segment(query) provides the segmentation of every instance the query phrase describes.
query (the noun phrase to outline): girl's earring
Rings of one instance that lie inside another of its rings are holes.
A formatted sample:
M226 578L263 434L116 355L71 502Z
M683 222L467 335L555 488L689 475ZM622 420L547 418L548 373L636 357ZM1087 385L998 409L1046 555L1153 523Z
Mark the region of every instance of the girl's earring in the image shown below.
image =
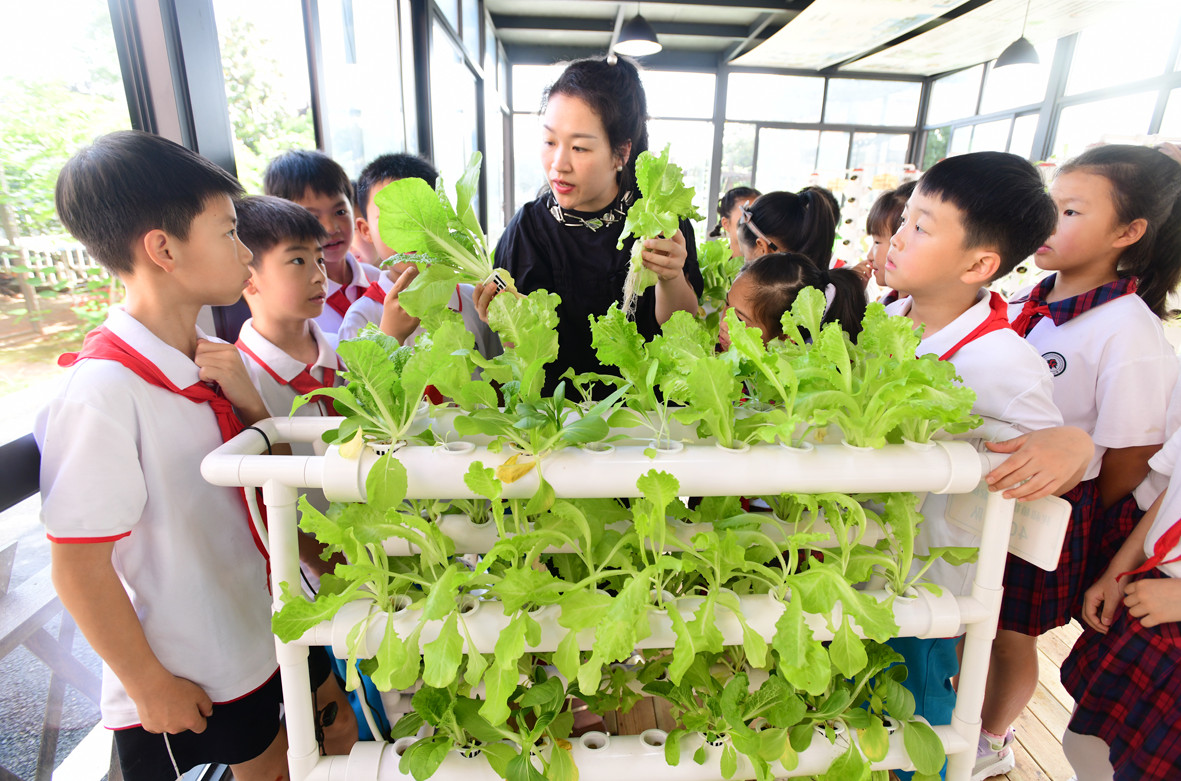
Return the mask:
M618 172L622 172L623 168L623 165L621 164L617 166L616 171Z

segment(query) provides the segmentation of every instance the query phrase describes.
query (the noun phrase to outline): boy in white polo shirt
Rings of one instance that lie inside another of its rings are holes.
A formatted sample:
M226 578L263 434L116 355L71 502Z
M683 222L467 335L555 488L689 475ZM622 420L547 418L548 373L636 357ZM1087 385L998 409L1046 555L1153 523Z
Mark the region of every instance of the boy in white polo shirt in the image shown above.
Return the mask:
M1025 483L1005 494L1028 499L1064 492L1077 483L1089 459L1093 444L1081 429L1062 427L1062 418L1053 401L1052 379L1043 359L1009 325L1006 300L984 286L1011 271L1051 234L1056 222L1056 211L1035 168L1019 156L1002 153L977 153L947 158L926 172L908 201L901 226L892 238L884 267L887 285L910 294L886 308L889 314L904 315L924 330L917 354L931 354L953 362L963 383L978 394L972 413L1007 424L1023 435L988 448L1013 454L988 480L994 489ZM906 684L916 695L916 711L934 724L949 724L955 697L950 681L957 673L956 638L928 639L906 638L889 643L903 654L910 671ZM946 522L946 496L929 494L921 509L925 519L919 535L919 547L978 545L978 538ZM962 594L973 576L970 567L950 567L940 562L928 571L930 579ZM1003 773L1006 769L976 767L976 772ZM1012 768L1012 750L998 759Z
M233 199L242 191L237 181L207 160L159 136L129 130L105 136L75 155L60 172L55 195L62 224L128 289L126 299L101 328L88 335L82 351L61 361L73 367L35 425L41 452L42 518L51 542L53 577L58 595L104 663L101 710L104 726L113 729L124 777L132 781L174 778L197 763L230 763L237 780L286 778L285 739L280 720L281 694L271 631L267 568L239 490L208 485L199 474L202 457L267 412L234 346L208 338L194 326L202 305L229 305L238 299L249 276L250 252L238 241Z
M367 324L375 324L385 333L405 345L412 344L420 328L419 320L408 315L399 304L398 296L415 278L418 269L408 263L394 263L381 272L379 279L371 284L362 297L353 303L344 317L338 333L341 340L355 338ZM420 178L435 188L439 174L428 161L406 153L383 154L370 162L361 173L357 183L358 208L357 231L375 245L379 258L389 258L398 253L383 242L378 229L380 209L375 200L375 195L392 182L406 178ZM502 351L498 336L479 317L473 302L474 286L459 283L447 305L450 310L461 314L466 328L474 335L476 349L486 358L492 358Z
M335 344L342 320L349 307L363 295L368 286L378 278L379 270L373 266L361 263L350 252L355 226L352 198L353 186L344 169L327 155L315 150L295 150L280 155L269 162L264 175L264 190L266 194L286 199L306 208L320 223L327 234L323 248L327 277L327 294L324 308L317 321L325 335Z

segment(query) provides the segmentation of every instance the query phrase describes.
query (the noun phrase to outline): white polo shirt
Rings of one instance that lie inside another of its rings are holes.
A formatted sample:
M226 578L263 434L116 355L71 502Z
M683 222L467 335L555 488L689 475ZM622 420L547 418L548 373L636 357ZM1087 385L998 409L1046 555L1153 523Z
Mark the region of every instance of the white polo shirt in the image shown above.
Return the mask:
M381 271L372 265L361 263L349 252L344 259L349 271L349 282L344 286L327 278L326 296L330 298L343 287L345 295L352 304L361 298L366 288L380 277ZM326 303L321 314L315 320L334 347L338 340L337 335L343 320L343 314Z
M1058 326L1049 315L1041 318L1026 337L1050 367L1054 384L1054 398L1066 423L1086 430L1095 442L1095 453L1083 479L1097 478L1106 449L1162 444L1168 436L1168 405L1179 375L1178 357L1164 335L1162 324L1138 295L1128 294L1102 304ZM1145 484L1135 492L1139 505L1145 510L1155 498L1155 492ZM1010 304L1010 319L1017 319L1022 303ZM1028 295L1028 288L1015 296L1014 301Z
M1054 404L1052 379L1044 361L1033 347L1010 328L987 333L965 344L949 358L964 385L973 389L977 396L972 413L1003 422L1024 433L1063 425L1062 415ZM979 546L980 537L945 521L948 496L931 493L920 508L924 518L916 544L916 551L925 554L929 547L958 546ZM989 292L983 289L975 304L944 328L923 338L916 350L916 355L943 355L990 317ZM927 570L927 578L959 594L966 593L974 577L975 564L954 567L940 561ZM912 299L908 296L886 307L889 314L904 315L910 311Z
M1181 518L1181 472L1177 470L1179 456L1181 456L1181 429L1171 436L1162 448L1149 462L1154 472L1169 476L1169 482L1159 511L1145 540L1144 551L1147 556L1152 556L1158 539ZM1181 561L1158 566L1162 571L1173 577L1181 577ZM1166 561L1181 554L1181 547L1175 547L1166 557Z
M491 358L501 353L502 349L498 336L480 319L473 300L474 288L471 284L457 284L447 305L449 309L461 313L466 329L474 336L476 348L483 357ZM365 326L371 323L380 325L384 304L364 295L350 307L339 330L339 340L355 339ZM386 295L393 288L394 282L387 271L382 271L378 283ZM404 345L413 345L415 338L423 331L420 326L405 340Z
M212 407L148 383L114 360L85 359L68 369L56 395L36 418L35 433L41 452L42 519L50 539L60 544L115 541L112 563L127 591L152 650L166 669L201 686L215 703L236 700L263 685L277 670L265 563L255 544L238 489L208 485L199 474L202 458L223 443ZM185 355L166 344L121 308L114 308L105 326L156 366L179 388L198 383L198 367ZM101 704L103 724L110 729L139 725L137 709L118 680L104 664Z
M244 323L239 335L239 340L250 352L240 350L245 366L271 417L287 417L292 414L291 409L295 398L301 394L287 384L309 367L280 349L256 331L251 318ZM309 323L319 351L310 371L315 381L324 382L326 369L334 372L333 386L344 385L340 377L341 365L332 344L313 319ZM299 416L320 416L332 414L324 400L303 405L295 414Z

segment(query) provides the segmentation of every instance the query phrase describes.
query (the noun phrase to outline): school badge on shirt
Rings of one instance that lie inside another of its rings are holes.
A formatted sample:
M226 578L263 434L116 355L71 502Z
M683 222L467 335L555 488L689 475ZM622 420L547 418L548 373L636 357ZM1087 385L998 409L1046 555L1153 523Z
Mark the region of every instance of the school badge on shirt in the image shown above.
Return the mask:
M1048 352L1042 355L1050 371L1053 376L1060 376L1065 370L1067 365L1064 356L1056 352Z

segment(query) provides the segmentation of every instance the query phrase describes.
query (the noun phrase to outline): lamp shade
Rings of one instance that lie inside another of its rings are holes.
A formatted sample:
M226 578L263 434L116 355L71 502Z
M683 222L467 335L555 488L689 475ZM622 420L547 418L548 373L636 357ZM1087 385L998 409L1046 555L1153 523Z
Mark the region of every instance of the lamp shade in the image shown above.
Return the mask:
M614 47L614 51L629 56L643 56L656 53L662 50L662 46L658 41L655 31L647 20L641 15L637 14L622 26L619 37Z
M995 62L994 68L1017 64L1029 64L1036 65L1040 62L1034 46L1027 38L1021 37L1005 48Z

